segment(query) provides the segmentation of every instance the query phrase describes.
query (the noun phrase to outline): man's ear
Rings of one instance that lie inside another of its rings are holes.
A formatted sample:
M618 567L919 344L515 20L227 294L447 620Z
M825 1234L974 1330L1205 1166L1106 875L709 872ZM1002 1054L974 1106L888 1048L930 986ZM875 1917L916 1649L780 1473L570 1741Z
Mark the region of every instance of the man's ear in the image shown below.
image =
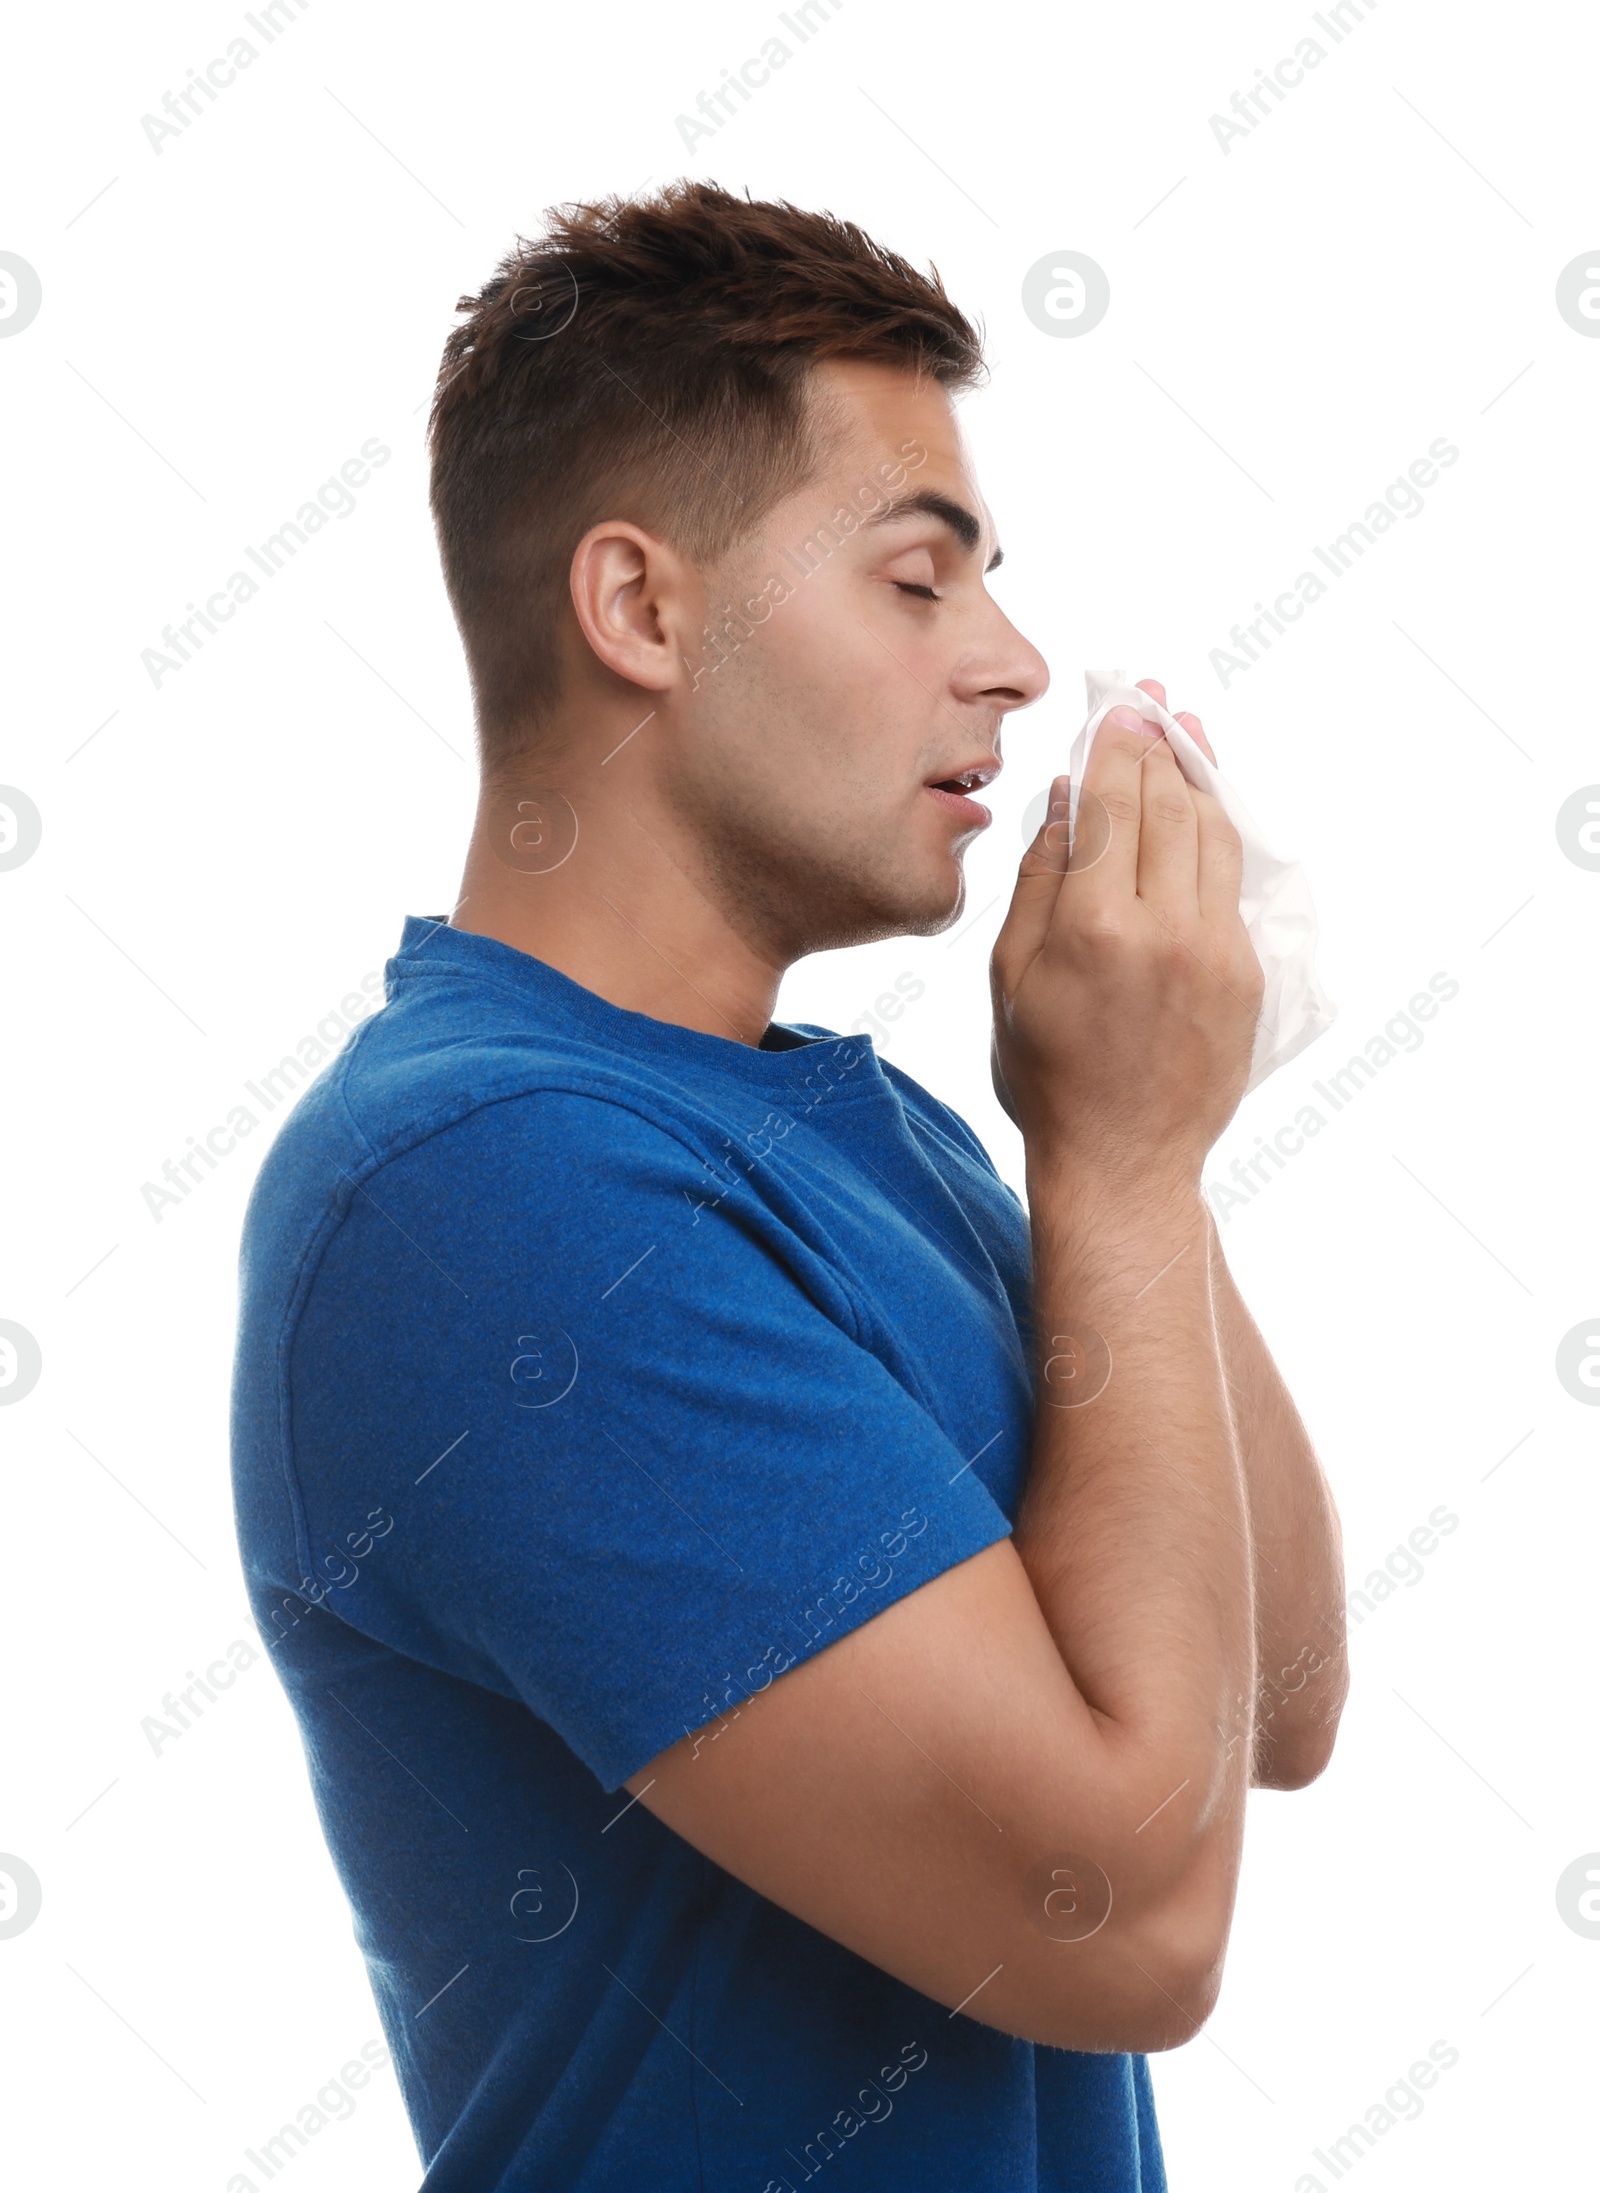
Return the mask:
M695 604L702 590L693 566L681 554L655 536L624 520L596 524L578 543L570 569L570 592L579 629L595 658L618 678L650 692L663 692L682 678L685 639L701 627Z

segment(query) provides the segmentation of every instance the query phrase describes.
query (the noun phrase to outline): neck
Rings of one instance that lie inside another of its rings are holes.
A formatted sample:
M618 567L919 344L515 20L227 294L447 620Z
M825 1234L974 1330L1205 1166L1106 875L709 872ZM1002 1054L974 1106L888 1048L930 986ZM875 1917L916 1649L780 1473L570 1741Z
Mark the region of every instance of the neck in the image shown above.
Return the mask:
M597 769L561 773L562 790L529 791L523 781L483 787L452 926L490 936L533 956L620 1008L749 1045L758 1044L772 1017L784 968L714 884L702 849L680 820L656 798L638 768L607 781Z

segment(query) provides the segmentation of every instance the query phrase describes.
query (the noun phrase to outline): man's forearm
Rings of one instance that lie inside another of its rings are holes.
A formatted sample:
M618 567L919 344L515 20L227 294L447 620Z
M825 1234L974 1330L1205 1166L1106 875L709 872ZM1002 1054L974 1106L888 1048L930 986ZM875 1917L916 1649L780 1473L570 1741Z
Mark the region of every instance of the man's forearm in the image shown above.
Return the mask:
M1214 1219L1207 1213L1207 1232L1217 1329L1246 1496L1255 1564L1254 1589L1258 1675L1253 1778L1262 1787L1301 1788L1326 1766L1347 1687L1342 1549L1338 1519L1329 1488L1295 1405L1226 1265Z
M1134 1208L1099 1184L1057 1179L1030 1164L1039 1383L1033 1458L1015 1541L1062 1659L1099 1721L1114 1766L1107 1786L1123 1793L1138 1816L1107 1823L1131 1842L1147 1809L1160 1817L1147 1831L1151 1855L1185 1836L1219 1903L1231 1899L1248 1778L1255 1667L1249 1520L1213 1315L1207 1214L1196 1190L1153 1192Z

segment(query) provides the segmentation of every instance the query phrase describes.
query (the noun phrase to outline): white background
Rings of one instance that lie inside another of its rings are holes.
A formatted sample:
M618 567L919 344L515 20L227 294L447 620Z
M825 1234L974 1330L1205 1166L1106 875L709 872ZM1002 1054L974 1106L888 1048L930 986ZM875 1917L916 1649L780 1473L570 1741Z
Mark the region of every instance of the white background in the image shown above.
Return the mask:
M456 299L549 204L691 173L848 215L943 278L988 330L994 383L965 408L1008 558L996 592L1055 668L1052 694L1011 727L994 828L969 858L971 929L829 956L794 971L782 1011L845 1029L907 968L927 984L883 1048L971 1119L1014 1181L1020 1150L987 1090L984 967L1030 798L1065 761L1088 662L1122 663L1202 714L1225 771L1314 883L1337 1027L1247 1100L1212 1166L1221 1178L1438 971L1460 987L1425 1033L1223 1224L1227 1252L1309 1422L1341 1502L1354 1585L1442 1503L1460 1522L1353 1636L1354 1691L1335 1765L1309 1793L1256 1795L1226 1989L1206 2034L1154 2066L1172 2183L1183 2193L1332 2189L1314 2158L1439 2039L1461 2060L1354 2168L1364 2189L1587 2183L1599 1946L1561 1920L1557 1876L1600 1843L1591 1620L1599 1418L1557 1382L1557 1342L1600 1311L1593 1132L1596 874L1561 852L1556 810L1600 775L1594 679L1597 342L1557 315L1557 274L1600 244L1592 98L1600 41L1580 9L1377 5L1336 46L1300 5L1094 10L844 5L714 138L686 149L675 118L778 30L776 7L396 10L311 3L181 134L152 149L140 122L246 27L229 5L25 12L10 33L3 234L43 281L38 319L1 345L10 706L1 775L42 812L42 847L0 880L10 1077L0 1311L39 1340L39 1385L2 1413L7 1753L0 1841L43 1881L42 1915L0 1948L8 2158L17 2184L215 2189L326 2081L379 2027L316 1823L293 1724L265 1657L157 1756L140 1720L250 1628L233 1546L225 1442L237 1234L265 1128L156 1221L140 1191L393 950L402 916L452 905L472 802L468 692L426 518L423 411ZM158 690L140 657L373 436L393 452L340 518ZM1461 453L1408 518L1226 690L1207 659L1441 436ZM288 2166L298 2192L414 2186L415 2153L390 2072ZM1053 339L1021 311L1023 275L1064 248L1107 270L1112 308L1090 335ZM1209 119L1312 33L1328 58L1224 152Z

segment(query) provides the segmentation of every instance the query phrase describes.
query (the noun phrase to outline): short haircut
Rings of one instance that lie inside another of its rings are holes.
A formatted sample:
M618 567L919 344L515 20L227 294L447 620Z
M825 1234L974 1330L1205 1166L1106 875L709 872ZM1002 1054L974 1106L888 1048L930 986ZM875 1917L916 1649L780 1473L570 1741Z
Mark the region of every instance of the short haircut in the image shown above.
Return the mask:
M683 180L645 197L551 208L542 236L519 240L482 291L457 302L466 317L446 343L430 419L433 509L444 575L469 662L483 765L491 776L534 744L557 699L571 557L584 534L598 521L620 517L661 535L702 566L719 560L820 465L807 408L807 373L822 360L849 359L895 366L953 389L975 386L984 373L979 334L947 297L935 268L925 276L848 221Z

